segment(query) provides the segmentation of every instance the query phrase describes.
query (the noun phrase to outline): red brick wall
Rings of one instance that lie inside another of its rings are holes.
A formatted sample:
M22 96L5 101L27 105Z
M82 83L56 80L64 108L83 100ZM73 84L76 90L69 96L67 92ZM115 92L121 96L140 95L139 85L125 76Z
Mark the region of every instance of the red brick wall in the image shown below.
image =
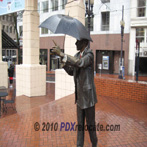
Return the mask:
M147 83L138 83L134 81L135 82L129 82L126 80L122 80L109 78L105 78L96 76L95 79L95 83L97 95L109 97L120 99L130 100L143 103L147 103Z

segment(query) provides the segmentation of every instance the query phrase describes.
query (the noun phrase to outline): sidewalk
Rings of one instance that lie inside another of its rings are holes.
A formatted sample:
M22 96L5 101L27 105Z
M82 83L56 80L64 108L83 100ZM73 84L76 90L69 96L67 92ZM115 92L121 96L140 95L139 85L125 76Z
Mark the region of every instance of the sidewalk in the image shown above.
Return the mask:
M76 138L77 132L72 130L73 131L65 131L65 129L61 129L61 123L76 123L76 106L74 103L74 94L68 96L54 102L54 91L55 83L47 83L47 96L30 98L23 96L16 97L16 104L17 114L11 108L8 113L3 115L0 119L0 147L19 146L17 147L23 146L36 147L40 146L47 147L76 147ZM115 99L107 97L98 97L98 101L99 101L96 105L96 114L97 134L99 141L99 147L147 147L147 104L143 104L135 102L128 101ZM91 147L91 145L88 132L86 130L85 137L84 147ZM37 121L40 125L40 130L35 132L34 125ZM53 129L51 132L51 123L56 129L55 123L59 125L56 131ZM120 125L120 130L114 131L116 125ZM106 131L106 126L109 125L109 131ZM103 130L100 129L100 126L103 126ZM49 127L49 123L50 125L50 130Z
M96 76L98 76L108 78L113 78L118 79L118 75L114 74L101 74L97 73ZM131 76L125 75L125 80L132 80L136 81L136 76ZM143 81L147 82L147 76L139 76L138 79L138 81Z

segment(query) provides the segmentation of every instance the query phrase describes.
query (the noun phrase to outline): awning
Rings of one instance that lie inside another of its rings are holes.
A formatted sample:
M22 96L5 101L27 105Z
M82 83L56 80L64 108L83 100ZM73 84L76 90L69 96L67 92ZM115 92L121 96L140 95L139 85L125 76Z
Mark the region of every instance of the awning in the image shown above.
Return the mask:
M10 37L2 30L2 49L18 49L19 47L15 41Z

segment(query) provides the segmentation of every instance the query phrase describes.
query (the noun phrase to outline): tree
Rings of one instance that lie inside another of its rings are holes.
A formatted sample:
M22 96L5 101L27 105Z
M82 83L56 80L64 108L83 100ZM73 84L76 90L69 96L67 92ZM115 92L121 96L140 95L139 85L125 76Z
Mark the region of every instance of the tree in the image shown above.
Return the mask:
M20 37L17 27L17 23L18 21L22 21L22 16L24 11L20 11L20 12L13 13L12 15L14 22L14 26L16 34L16 41L19 47L18 50L18 64L22 63L21 53L20 46Z

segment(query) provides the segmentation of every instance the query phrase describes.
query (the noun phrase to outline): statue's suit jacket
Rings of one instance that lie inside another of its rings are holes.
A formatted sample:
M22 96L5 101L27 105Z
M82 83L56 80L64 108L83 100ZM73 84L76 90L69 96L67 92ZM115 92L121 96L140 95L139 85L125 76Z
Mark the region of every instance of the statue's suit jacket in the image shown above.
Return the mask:
M79 52L73 57L69 55L67 55L67 60L65 66L63 67L68 74L72 76L74 76L75 88L75 101L81 109L85 109L94 106L97 101L96 91L94 81L94 56L92 50L85 48L85 49L81 58L80 57L80 52Z

